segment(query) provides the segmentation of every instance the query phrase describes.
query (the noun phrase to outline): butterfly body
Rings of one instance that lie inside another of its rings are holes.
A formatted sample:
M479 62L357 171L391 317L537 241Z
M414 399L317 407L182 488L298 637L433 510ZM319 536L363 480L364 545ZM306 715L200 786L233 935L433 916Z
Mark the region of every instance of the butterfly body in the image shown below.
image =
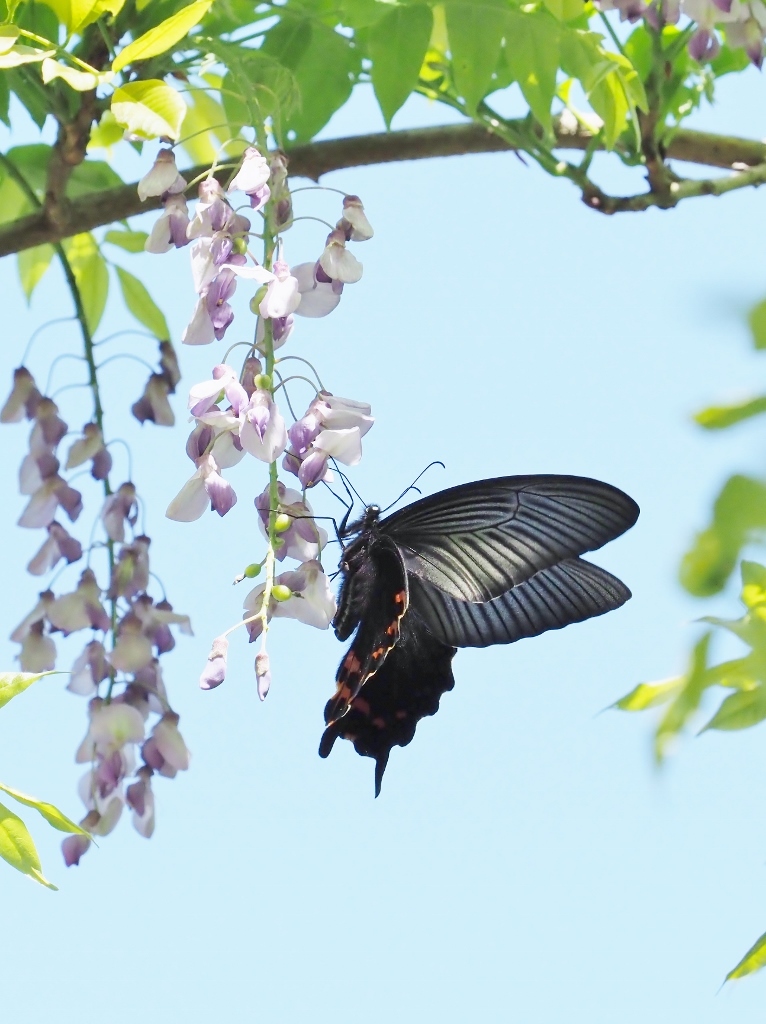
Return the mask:
M339 735L352 741L358 753L376 759L376 796L392 746L410 743L420 718L437 713L441 695L454 686L451 663L458 647L509 643L614 610L631 597L629 589L611 574L579 557L625 532L635 521L640 510L630 497L610 485L583 477L539 475L497 478L454 487L417 501L383 520L378 506L369 506L360 520L341 531L342 539L350 538L341 558L342 581L334 627L338 639L354 638L338 669L336 694L327 703L320 755L326 758Z

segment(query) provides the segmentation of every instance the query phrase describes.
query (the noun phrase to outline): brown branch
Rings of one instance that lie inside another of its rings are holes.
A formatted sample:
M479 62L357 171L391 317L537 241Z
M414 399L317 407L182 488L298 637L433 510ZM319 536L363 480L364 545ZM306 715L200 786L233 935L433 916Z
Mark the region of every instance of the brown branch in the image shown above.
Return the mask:
M323 175L340 169L393 162L476 153L508 151L513 148L481 125L467 124L350 137L297 146L289 150L291 175L317 180ZM0 256L52 242L160 207L160 198L139 202L135 183L74 199L66 205L64 223L53 224L43 210L0 226ZM722 168L741 170L766 163L766 144L752 140L681 129L667 143L667 158ZM592 208L608 212L645 209L656 203L652 195L618 198L592 193L598 201L601 196L612 206L608 209L585 198ZM558 125L556 149L584 150L592 140L591 134L581 128L571 129ZM690 189L682 185L677 201L692 195L718 194L743 185L726 183L730 179L719 179L724 185L707 182L705 192L701 183L689 182ZM205 167L194 167L188 173L190 177L205 172ZM734 175L730 181L739 181L741 175Z

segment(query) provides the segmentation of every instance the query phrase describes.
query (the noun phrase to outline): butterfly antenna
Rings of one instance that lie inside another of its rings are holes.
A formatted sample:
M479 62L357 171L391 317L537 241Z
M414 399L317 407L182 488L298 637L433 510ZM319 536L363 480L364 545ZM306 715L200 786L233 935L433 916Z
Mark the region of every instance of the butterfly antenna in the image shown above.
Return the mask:
M349 498L353 501L352 493L362 504L363 506L367 507L367 503L357 490L352 486L350 479L339 469L336 459L331 460L333 466L345 488Z
M424 469L406 489L390 504L386 508L382 509L381 514L383 514L389 510L395 505L412 490L414 490L419 494L422 492L416 486L417 482L422 478L429 469L436 465L446 468L444 463L438 460L436 460L427 465Z

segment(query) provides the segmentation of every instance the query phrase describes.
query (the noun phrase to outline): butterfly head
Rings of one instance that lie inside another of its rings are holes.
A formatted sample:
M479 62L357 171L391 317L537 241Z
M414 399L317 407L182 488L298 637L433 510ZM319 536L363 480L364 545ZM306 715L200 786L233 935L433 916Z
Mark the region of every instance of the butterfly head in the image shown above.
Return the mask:
M344 527L342 526L340 532L342 537L348 537L365 533L373 529L379 520L382 511L378 505L370 505L365 508L364 514L357 520Z

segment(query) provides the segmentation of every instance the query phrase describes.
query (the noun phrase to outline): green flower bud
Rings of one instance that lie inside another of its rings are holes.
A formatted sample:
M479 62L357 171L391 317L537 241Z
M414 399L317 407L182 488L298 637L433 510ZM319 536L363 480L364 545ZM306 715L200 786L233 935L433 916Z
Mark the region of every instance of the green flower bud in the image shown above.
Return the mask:
M267 285L263 285L258 290L250 301L250 309L253 314L259 315L259 307L261 302L265 296L267 291Z
M247 238L244 236L238 236L233 240L232 251L240 255L245 255L247 251Z
M274 524L274 528L278 533L282 533L286 531L290 528L293 519L285 513L281 513L276 516Z
M257 374L254 379L255 386L260 389L268 390L272 390L273 382L271 376L267 374Z
M290 588L282 584L275 584L272 589L272 595L275 600L279 602L283 602L289 599L292 595Z
M260 573L262 569L262 564L258 563L253 563L248 565L244 571L244 576L251 579L257 577Z

